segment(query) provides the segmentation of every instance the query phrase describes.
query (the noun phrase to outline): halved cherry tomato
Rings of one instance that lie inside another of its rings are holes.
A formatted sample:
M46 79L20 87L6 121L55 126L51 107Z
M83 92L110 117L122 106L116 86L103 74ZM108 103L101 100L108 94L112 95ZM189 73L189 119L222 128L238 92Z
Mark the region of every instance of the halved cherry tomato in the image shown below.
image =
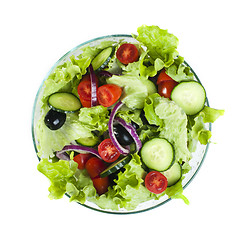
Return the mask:
M74 161L78 163L78 169L84 169L85 167L86 162L94 155L87 153L83 153L76 155L73 159Z
M120 46L117 51L116 54L117 59L122 63L126 65L129 63L131 63L137 61L139 56L138 50L136 46L132 44L128 43L125 43Z
M91 82L90 75L84 75L82 79L77 88L78 94L81 102L84 107L91 107ZM95 75L96 79L97 86L98 88L98 79Z
M85 107L90 108L91 106L91 100L87 101L81 98L80 97L80 101L83 107Z
M97 177L93 179L92 178L93 184L98 194L101 195L108 191L108 188L110 184L109 183L109 177L107 176L108 177L100 178L102 177Z
M145 185L147 189L151 192L156 193L154 194L159 194L166 190L168 183L167 179L164 175L157 171L152 171L148 173L145 178Z
M171 97L171 93L173 89L177 84L178 86L178 82L177 82L173 80L164 80L166 81L162 81L158 86L158 92L160 96L165 96L163 97L168 98L170 99Z
M93 157L91 158L87 161L85 165L85 169L86 169L88 173L91 178L92 179L98 176L99 176L100 173L105 170L106 166L107 167L105 162L102 160L96 157Z
M157 86L159 84L163 81L169 80L173 80L170 76L166 74L165 69L163 69L158 76L157 81Z
M118 85L112 84L106 84L101 86L100 86L97 91L97 96L99 104L105 107L108 107L114 104L120 97L122 93L122 89Z
M78 92L79 97L82 98L82 99L87 101L91 100L91 82L90 77L89 75L85 75L82 79L78 86L77 90Z
M110 138L104 140L99 144L98 149L99 154L104 161L110 163L116 161L120 155L119 151L117 149L112 142Z

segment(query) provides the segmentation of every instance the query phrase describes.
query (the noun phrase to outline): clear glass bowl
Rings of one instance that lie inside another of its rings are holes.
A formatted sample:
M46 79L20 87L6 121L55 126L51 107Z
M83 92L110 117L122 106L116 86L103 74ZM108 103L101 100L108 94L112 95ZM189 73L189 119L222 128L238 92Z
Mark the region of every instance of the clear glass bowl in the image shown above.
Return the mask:
M35 128L36 124L40 117L40 101L44 84L44 82L59 64L60 65L69 60L72 55L77 56L81 54L81 48L89 45L92 46L99 44L101 41L112 40L118 42L122 40L133 43L137 43L137 41L129 35L122 35L113 35L105 36L93 39L83 43L74 48L68 52L57 61L47 74L42 83L38 91L34 102L32 118L32 134L34 146L36 153L39 151L37 150L38 142L36 136ZM85 204L79 204L88 208L98 211L107 213L120 214L128 214L137 213L149 210L160 206L166 203L170 200L166 194L158 200L152 200L139 204L137 208L129 211L124 209L120 209L119 211L110 210L106 209L102 209L92 202L86 201ZM192 169L186 174L184 179L182 183L184 189L187 187L196 175L202 164L207 153L208 148L208 144L206 145L202 145L198 143L196 150L192 155L193 156L189 163L190 163ZM186 65L189 66L194 75L196 80L200 82L199 78L190 66L185 62ZM211 131L211 124L206 123L206 128ZM208 99L206 99L206 105L209 106ZM36 157L40 160L38 156ZM66 194L66 196L70 196Z

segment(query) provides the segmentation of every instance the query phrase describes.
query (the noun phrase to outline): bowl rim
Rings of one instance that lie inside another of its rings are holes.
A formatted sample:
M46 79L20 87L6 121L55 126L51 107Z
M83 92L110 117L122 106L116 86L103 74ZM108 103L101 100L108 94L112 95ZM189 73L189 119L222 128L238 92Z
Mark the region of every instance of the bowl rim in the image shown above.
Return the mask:
M105 35L100 37L94 38L93 38L78 45L67 52L55 62L55 63L50 69L42 81L41 85L40 85L35 97L34 102L32 109L32 118L31 131L33 143L36 154L39 161L41 160L37 153L38 153L38 151L35 139L35 129L34 122L37 103L38 98L41 91L43 87L45 81L49 76L54 69L60 64L60 62L70 54L85 45L93 42L109 38L130 38L135 39L132 35L126 34L113 34L111 35ZM133 214L145 212L154 209L163 205L173 199L169 198L164 201L157 204L148 208L134 211L135 210L129 211L111 211L104 209L98 209L85 204L87 203L82 204L78 202L76 202L80 205L93 210L104 213L120 215L123 214ZM200 170L201 166L202 166L207 154L209 147L209 143L207 143L203 156L195 172L194 173L183 187L184 190L192 181ZM195 78L198 82L202 84L199 78L195 72L189 64L184 60L184 64L188 67L189 67ZM206 106L210 106L208 101L207 92L206 95ZM212 127L212 123L209 123L208 128L211 132ZM65 194L66 196L70 198L70 197L66 192Z

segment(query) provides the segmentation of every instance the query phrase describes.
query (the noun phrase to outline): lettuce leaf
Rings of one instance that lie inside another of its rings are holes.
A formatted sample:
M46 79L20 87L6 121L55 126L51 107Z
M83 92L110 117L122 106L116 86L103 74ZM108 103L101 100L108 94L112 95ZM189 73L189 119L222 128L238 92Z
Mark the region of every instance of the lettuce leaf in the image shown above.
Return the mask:
M125 69L124 74L119 76L115 75L107 79L107 83L114 84L115 84L123 88L123 93L121 97L121 101L125 103L128 108L135 109L142 109L144 105L144 101L147 96L157 92L156 86L155 86L153 82L152 82L146 78L139 75L140 70L139 69L139 61L134 63L128 64L128 65Z
M161 29L157 26L149 26L143 25L137 29L138 35L136 38L137 40L147 47L148 53L154 60L158 58L162 60L164 64L165 67L168 67L173 64L174 60L177 56L178 54L177 50L178 42L179 42L177 37L172 34L168 33L168 31L166 30Z
M49 179L51 184L49 188L49 193L50 191L49 198L52 199L59 199L63 197L66 192L70 197L70 201L76 201L81 203L85 203L86 199L90 197L95 197L96 191L90 178L86 170L78 170L77 168L78 164L71 160L72 161L59 160L58 162L52 163L46 159L42 159L36 168Z
M164 67L164 62L159 58L155 59L154 61L150 58L146 58L148 57L147 53L148 53L147 51L142 53L139 60L140 64L140 75L146 77L146 78L150 77L154 77L158 72L159 71Z
M151 192L150 192L141 184L145 181L143 180L146 174L146 173L142 167L142 163L138 154L133 154L132 159L129 163L124 166L124 171L119 172L118 179L114 179L115 185L110 187L108 192L95 199L89 199L102 208L107 208L118 209L118 207L127 209L128 210L133 210L141 203L154 198Z
M89 66L91 61L90 58L75 58L74 56L70 56L70 61L67 61L61 65L57 66L54 70L49 76L44 83L44 88L42 97L42 101L44 102L48 99L46 98L53 93L57 92L63 90L61 91L73 92L74 88L76 91L76 89L83 75L86 74L87 70L86 70L88 66ZM74 94L78 94L75 90Z
M70 183L74 183L75 179L74 177L74 173L76 172L78 164L73 161L67 161L61 160L55 163L51 163L46 159L42 159L39 164L38 163L37 169L42 173L50 180L51 184L49 188L50 195L49 193L50 200L51 199L61 199L66 192L66 184L70 182Z
M196 140L198 140L201 144L205 145L210 142L210 138L212 137L211 131L206 129L205 124L206 123L212 123L217 120L220 116L224 115L224 110L220 110L208 107L209 106L205 106L203 110L194 118L194 123L192 127L191 133L191 137Z
M182 179L181 179L174 185L170 187L168 187L165 191L165 192L170 198L175 199L181 199L188 205L189 205L189 201L183 194L182 180L183 180L184 177L182 177Z
M109 112L106 107L102 106L103 105L99 105L94 107L88 108L81 108L79 114L79 120L82 125L90 131L97 131L101 134L107 130L108 129L109 115L108 117Z
M166 68L166 74L170 76L173 79L178 82L182 81L186 81L193 80L194 78L194 74L190 71L190 67L188 67L183 64L184 62L184 58L180 56L177 57L179 58L174 59L174 61L172 65L170 67Z
M161 97L158 93L156 93L151 95L146 98L144 104L144 108L145 116L147 120L150 124L156 125L162 127L163 123L163 120L159 118L159 117L155 112L155 108L157 104L160 101Z
M126 122L131 123L132 121L139 125L139 127L142 127L143 125L143 123L140 117L141 111L142 110L137 109L133 110L129 108L125 105L123 105L117 112L117 117L119 117L125 120Z
M187 117L185 113L183 111L177 104L170 100L166 98L162 97L158 103L155 107L155 112L158 117L163 120L163 126L160 130L160 137L165 138L173 145L175 152L175 160L181 163L182 161L186 162L186 161L190 160L191 156L190 152L189 152L187 144L188 140L187 133Z

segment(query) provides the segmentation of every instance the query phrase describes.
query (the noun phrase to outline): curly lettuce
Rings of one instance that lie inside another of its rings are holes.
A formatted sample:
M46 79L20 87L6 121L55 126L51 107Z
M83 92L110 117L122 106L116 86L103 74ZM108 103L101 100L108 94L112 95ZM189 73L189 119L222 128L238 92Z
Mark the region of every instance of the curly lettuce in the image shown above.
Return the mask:
M148 53L151 58L155 59L160 58L163 62L165 67L168 67L173 64L175 58L177 57L178 53L177 48L179 41L177 37L172 34L168 33L168 31L162 29L157 26L149 26L143 25L137 29L138 35L136 38L142 44L147 47Z

